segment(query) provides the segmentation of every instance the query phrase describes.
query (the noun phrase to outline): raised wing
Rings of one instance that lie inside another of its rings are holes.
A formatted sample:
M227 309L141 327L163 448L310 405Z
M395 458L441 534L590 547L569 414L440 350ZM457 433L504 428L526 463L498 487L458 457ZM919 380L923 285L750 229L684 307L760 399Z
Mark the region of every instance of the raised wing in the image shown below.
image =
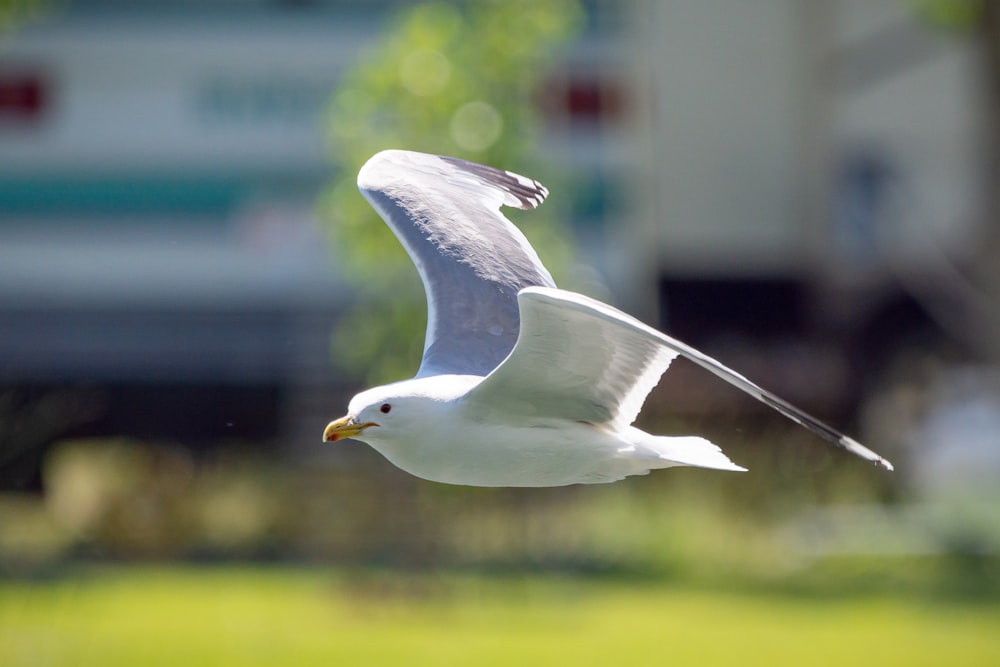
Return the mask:
M423 282L428 304L428 321L423 357L418 377L445 373L485 375L492 371L512 350L519 331L518 291L529 286L556 287L551 277L522 233L500 211L501 204L529 210L538 206L549 193L540 183L516 174L454 158L389 149L373 156L362 168L357 179L360 190L394 232L414 262Z
M477 386L466 398L472 408L487 415L493 410L584 421L620 428L633 422L645 398L674 357L682 355L742 390L828 441L864 459L891 470L889 461L694 348L654 329L615 308L581 295L559 289L527 288L519 294L522 321L521 334L509 357Z

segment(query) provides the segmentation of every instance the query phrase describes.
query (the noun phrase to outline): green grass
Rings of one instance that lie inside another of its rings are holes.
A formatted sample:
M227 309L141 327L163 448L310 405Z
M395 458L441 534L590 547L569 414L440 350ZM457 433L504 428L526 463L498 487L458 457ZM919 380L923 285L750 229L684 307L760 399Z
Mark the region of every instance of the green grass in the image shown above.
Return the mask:
M8 581L0 583L0 665L242 665L511 665L515 664L742 665L992 665L1000 664L1000 604L881 594L868 596L801 596L677 588L665 584L567 578L552 576L496 577L372 574L289 568L213 568L175 567L88 570L79 575L48 581Z

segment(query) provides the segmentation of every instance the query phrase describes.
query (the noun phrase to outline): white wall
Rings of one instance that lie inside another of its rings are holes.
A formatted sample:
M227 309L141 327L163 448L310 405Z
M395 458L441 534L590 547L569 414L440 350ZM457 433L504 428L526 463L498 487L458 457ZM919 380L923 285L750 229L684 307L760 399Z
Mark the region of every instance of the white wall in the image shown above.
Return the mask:
M879 233L889 237L886 247L905 261L919 262L929 248L951 254L973 242L977 219L978 84L974 46L968 33L942 33L919 21L909 4L891 0L831 0L809 3L787 0L730 1L722 0L651 0L634 3L642 80L647 82L650 139L641 172L649 202L645 205L646 237L656 239L658 271L695 275L809 272L826 263L832 271L842 266L849 244L838 250L841 232L833 212L837 171L850 151L874 149L891 161L900 178L892 210L885 210ZM905 44L887 43L882 59L897 59L901 66L859 88L848 84L853 66L871 67L857 52L866 39L899 25L916 36Z

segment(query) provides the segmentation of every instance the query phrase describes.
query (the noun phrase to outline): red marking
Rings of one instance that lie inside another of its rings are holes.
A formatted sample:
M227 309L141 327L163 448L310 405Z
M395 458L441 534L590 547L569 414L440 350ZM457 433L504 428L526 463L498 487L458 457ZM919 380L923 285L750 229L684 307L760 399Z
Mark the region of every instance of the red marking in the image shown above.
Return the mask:
M47 91L40 77L28 74L0 73L0 119L27 120L37 119L45 108L48 100Z

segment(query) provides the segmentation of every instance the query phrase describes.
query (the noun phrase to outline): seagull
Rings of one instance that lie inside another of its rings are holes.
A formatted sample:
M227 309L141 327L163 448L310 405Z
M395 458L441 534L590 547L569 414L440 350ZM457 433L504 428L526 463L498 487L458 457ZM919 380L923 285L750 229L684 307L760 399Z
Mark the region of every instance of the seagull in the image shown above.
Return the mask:
M322 437L325 443L351 438L366 442L396 466L418 477L442 483L478 486L540 487L612 482L656 469L685 466L744 472L716 446L703 437L652 435L632 426L647 396L676 357L685 357L828 441L889 471L891 462L763 388L709 356L600 301L558 287L523 234L500 211L502 205L534 210L549 194L541 183L511 172L456 158L390 149L374 155L358 173L358 188L389 226L410 256L424 285L428 307L428 321L421 364L414 378L362 391L350 401L347 415L328 424Z

